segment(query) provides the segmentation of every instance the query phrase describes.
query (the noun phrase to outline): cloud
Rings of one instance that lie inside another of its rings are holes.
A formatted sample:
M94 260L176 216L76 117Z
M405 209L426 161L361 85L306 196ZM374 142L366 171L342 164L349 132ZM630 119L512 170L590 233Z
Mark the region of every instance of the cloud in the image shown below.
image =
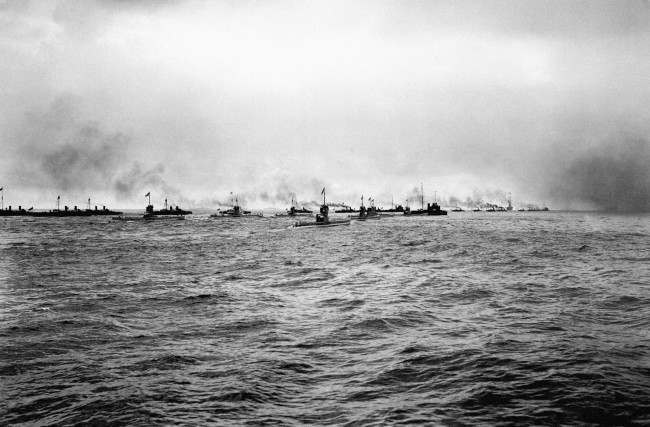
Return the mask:
M597 208L612 211L637 212L650 212L650 145L646 139L630 139L624 137L617 141L608 143L581 154L571 161L563 172L557 176L550 187L554 196L563 199L568 206L577 201L586 202Z

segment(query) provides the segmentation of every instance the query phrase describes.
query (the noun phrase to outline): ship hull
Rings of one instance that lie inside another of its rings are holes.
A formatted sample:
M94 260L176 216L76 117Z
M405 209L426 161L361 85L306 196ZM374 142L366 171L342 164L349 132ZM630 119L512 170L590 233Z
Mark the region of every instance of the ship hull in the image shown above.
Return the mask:
M337 226L350 225L350 219L344 219L340 220L331 220L327 222L296 222L293 227L333 227Z

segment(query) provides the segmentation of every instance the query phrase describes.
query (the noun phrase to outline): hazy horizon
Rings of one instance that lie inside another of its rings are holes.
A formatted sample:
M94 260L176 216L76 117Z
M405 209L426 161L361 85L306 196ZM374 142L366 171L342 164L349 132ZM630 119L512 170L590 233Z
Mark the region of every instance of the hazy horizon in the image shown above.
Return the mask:
M107 1L0 2L0 150L0 187L5 187L5 204L51 209L60 193L62 204L83 206L89 195L97 205L136 208L144 204L144 194L150 191L157 207L165 198L188 207L214 208L228 204L231 191L252 208L286 207L295 193L300 203L318 200L321 188L326 186L329 200L357 205L362 194L385 206L415 197L422 182L427 200L439 199L448 205L484 202L503 204L509 192L516 207L535 204L556 209L597 209L635 212L650 211L650 84L650 4L646 1L401 2L393 1L303 2Z

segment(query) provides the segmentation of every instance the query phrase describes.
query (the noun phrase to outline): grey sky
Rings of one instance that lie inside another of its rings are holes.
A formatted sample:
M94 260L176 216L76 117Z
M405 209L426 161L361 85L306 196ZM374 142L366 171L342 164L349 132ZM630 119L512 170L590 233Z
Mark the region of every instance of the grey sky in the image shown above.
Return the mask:
M290 190L302 200L315 199L324 184L333 199L355 201L362 192L389 203L391 195L400 201L423 181L428 195L495 198L510 190L516 202L537 201L556 207L593 207L650 210L650 177L642 163L650 159L649 136L650 120L650 6L647 1L559 2L415 2L284 2L140 2L108 1L46 2L0 1L0 141L2 152L0 179L17 203L42 205L61 193L73 200L85 200L88 195L120 205L139 203L146 190L208 206L233 191L246 195L252 205L280 204Z

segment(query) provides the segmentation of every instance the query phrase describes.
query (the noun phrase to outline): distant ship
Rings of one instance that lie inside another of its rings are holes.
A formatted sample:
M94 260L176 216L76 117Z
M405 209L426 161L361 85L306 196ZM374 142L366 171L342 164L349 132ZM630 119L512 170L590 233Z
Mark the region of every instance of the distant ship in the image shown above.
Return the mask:
M228 217L234 218L247 217L260 217L264 216L260 213L253 214L251 211L243 210L240 206L238 202L238 198L239 197L235 196L232 208L224 211L220 210L215 214L210 215L211 218Z
M464 212L464 210L460 207L456 207L452 209L452 212Z
M54 210L46 211L35 211L31 208L25 212L25 215L35 217L82 217L93 216L116 215L121 215L122 212L109 210L103 205L101 210L95 205L94 210L90 208L91 198L88 199L88 206L86 210L79 209L76 205L71 209L66 205L62 211L60 208L60 196L57 196L56 208Z
M193 212L180 209L177 205L176 208L172 209L171 206L168 206L168 202L165 198L165 205L163 209L156 211L150 201L150 191L144 196L148 198L148 205L143 216L143 219L148 220L171 219L175 219L180 220L185 219L185 215L193 214L191 213Z
M335 213L359 213L359 210L355 210L351 207L349 206L345 206L341 209L335 210Z
M280 214L276 214L276 216L288 216L292 217L301 216L311 216L313 213L313 211L306 209L304 206L300 209L296 207L297 204L295 200L294 196L292 196L291 204L290 208L286 210L286 213Z
M438 203L434 202L432 203L427 203L427 208L425 209L410 210L408 207L404 214L405 215L426 215L433 216L446 215L448 214L446 210L442 210Z
M362 194L361 199L361 203L360 207L358 211L358 215L350 218L359 221L365 221L367 218L367 211L365 206L364 205L364 198Z
M369 220L376 219L380 219L380 214L374 203L374 199L369 199L370 203L370 205L366 210L366 218Z
M398 204L398 205L389 209L379 209L379 212L384 213L384 212L403 213L405 209L402 205Z
M3 207L0 211L0 216L28 216L30 212L22 208L23 207L19 205L18 210L13 210L11 205L6 209Z
M442 210L438 203L435 202L431 203L427 203L427 207L425 211L424 206L424 198L423 187L421 183L421 192L420 196L421 202L421 208L416 210L412 210L408 207L404 210L404 215L428 215L432 216L443 215L447 215L447 210Z
M319 212L316 216L315 221L308 221L296 222L293 227L330 227L350 224L350 218L344 219L329 219L329 207L326 203L326 197L325 188L320 192L323 196L323 203L320 207Z
M0 216L26 216L28 212L21 207L23 206L19 206L17 210L13 210L11 205L5 210L4 203L4 187L0 187Z
M164 202L164 208L156 211L152 211L153 215L163 216L168 215L172 215L176 216L181 215L188 215L192 214L192 211L183 210L177 205L176 207L168 206L168 202L167 197Z
M374 205L373 199L369 198L369 207L364 206L364 198L362 194L361 199L361 205L358 212L357 216L350 218L359 221L374 220L380 219L379 213L377 209Z
M173 209L167 205L167 199L165 199L165 208L155 211L151 201L150 191L144 196L147 198L148 204L145 209L145 213L141 216L123 215L112 217L113 220L124 221L129 221L144 220L148 221L159 220L184 220L186 215L190 214L193 212L182 210L177 206Z

